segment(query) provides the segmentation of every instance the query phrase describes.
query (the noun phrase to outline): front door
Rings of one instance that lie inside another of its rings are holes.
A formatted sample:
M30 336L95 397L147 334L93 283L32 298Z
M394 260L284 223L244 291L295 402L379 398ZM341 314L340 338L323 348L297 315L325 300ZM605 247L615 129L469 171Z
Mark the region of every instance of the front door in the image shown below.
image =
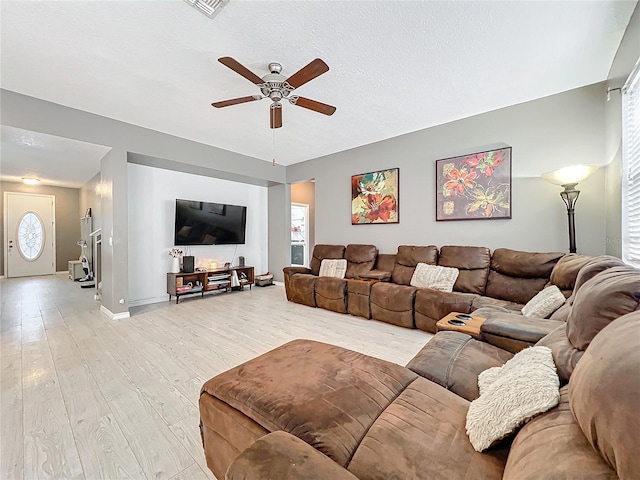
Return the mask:
M5 248L6 270L7 277L16 277L51 274L55 274L55 197L50 195L28 194L13 192L5 192L5 217L7 221L5 233Z

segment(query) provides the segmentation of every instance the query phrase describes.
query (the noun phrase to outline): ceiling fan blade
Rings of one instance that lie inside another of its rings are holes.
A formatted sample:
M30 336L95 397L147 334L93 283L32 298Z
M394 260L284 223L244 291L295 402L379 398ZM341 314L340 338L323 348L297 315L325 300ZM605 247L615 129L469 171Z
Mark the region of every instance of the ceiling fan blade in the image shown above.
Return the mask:
M270 108L270 128L273 129L282 127L282 104L272 104Z
M262 99L262 97L258 95L251 96L241 97L213 103L211 105L216 108L220 108L238 104L249 102Z
M305 108L327 115L332 115L336 111L336 107L313 100L303 97L298 97L293 104Z
M286 82L295 89L328 71L329 69L328 65L322 60L318 58L314 60L287 79Z
M260 85L264 83L262 79L231 57L222 57L217 60L221 63L255 84Z

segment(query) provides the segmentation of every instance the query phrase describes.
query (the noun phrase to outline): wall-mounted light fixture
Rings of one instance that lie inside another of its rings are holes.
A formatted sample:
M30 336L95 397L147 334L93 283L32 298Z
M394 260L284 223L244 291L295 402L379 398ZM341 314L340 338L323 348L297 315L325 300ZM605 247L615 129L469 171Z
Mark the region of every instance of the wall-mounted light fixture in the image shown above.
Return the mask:
M575 165L562 168L554 171L543 173L542 178L553 184L560 185L565 188L560 194L567 208L569 235L569 253L576 253L574 207L580 193L580 191L575 188L578 183L591 175L598 169L598 165Z

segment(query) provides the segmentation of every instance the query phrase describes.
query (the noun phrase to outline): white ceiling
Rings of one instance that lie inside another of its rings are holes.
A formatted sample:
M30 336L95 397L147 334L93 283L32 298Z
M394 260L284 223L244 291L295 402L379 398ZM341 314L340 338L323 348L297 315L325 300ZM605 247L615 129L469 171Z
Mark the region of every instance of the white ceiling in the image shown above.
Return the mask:
M318 56L331 70L300 88L296 93L338 107L332 118L285 103L283 110L284 127L275 131L275 152L279 164L287 165L605 80L618 46L637 1L350 1L231 1L217 17L210 19L180 0L165 1L1 2L1 88L14 91L269 161L273 155L274 132L269 127L269 104L267 99L216 110L209 103L258 93L257 87L218 62L217 57L231 56L260 76L266 75L268 62L280 62L287 77Z
M21 182L23 178L36 178L41 180L43 184L71 188L79 188L83 185L100 171L100 161L111 148L60 137L6 126L2 126L0 130L2 159L0 164L3 181Z

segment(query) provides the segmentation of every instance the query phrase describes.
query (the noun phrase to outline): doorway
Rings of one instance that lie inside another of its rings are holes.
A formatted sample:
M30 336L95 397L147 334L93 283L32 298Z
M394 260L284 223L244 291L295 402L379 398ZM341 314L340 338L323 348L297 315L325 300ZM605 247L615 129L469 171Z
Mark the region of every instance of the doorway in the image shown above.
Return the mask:
M309 204L293 203L291 205L291 264L308 267L309 263Z
M55 274L56 269L55 260L55 197L51 195L31 194L12 192L5 192L5 243L4 247L5 257L5 272L7 277L17 277Z

